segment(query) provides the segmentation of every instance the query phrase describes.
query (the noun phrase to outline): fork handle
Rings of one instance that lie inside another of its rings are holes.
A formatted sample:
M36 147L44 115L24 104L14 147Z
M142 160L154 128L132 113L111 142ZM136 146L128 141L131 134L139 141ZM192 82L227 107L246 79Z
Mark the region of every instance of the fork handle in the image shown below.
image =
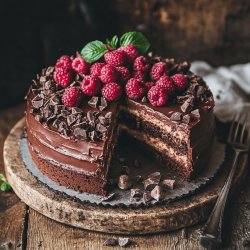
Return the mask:
M232 182L237 166L237 162L240 152L241 151L235 150L234 153L233 164L226 181L216 202L216 203L208 220L202 231L200 238L200 244L204 247L210 248L214 248L221 243L221 229L225 206L227 199L228 195Z

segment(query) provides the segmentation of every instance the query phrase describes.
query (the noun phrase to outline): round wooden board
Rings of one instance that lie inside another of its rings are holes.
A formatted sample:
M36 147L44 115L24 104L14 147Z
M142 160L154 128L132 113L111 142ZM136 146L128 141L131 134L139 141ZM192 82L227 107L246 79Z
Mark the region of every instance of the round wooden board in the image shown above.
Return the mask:
M216 180L211 183L199 193L175 202L165 205L159 205L149 208L113 208L75 202L60 196L55 192L36 180L36 178L30 174L24 165L19 150L19 142L23 132L24 120L22 119L14 126L5 142L4 149L4 158L6 175L8 180L16 194L28 205L40 213L52 219L72 226L96 231L119 234L140 234L153 233L174 230L195 224L205 220L209 215L227 175L228 166L225 168L221 174L217 176ZM240 160L237 177L235 177L235 184L242 183L246 175L247 163L247 156L242 156Z

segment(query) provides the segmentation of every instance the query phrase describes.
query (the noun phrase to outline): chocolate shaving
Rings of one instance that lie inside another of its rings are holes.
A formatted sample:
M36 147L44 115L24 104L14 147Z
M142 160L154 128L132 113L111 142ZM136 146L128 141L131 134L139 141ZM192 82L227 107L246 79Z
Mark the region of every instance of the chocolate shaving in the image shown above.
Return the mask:
M128 246L131 242L132 241L128 238L124 238L120 237L118 239L118 243L120 247L124 247Z
M170 120L173 121L181 121L182 119L182 114L179 112L175 112L171 114L173 115L170 116Z
M80 140L86 140L87 138L87 134L86 130L79 128L75 128L73 133L76 138Z
M102 196L102 201L110 201L114 199L116 195L116 193L112 193L107 196L103 197Z
M146 97L144 96L141 101L143 103L147 103L148 101Z
M99 122L96 126L96 130L100 132L101 133L105 133L107 130L107 128L100 123Z
M106 99L102 97L101 98L101 103L99 107L99 110L102 111L106 109L108 105Z
M101 124L105 126L106 124L107 126L106 118L103 116L99 116L98 119L100 123Z
M93 112L89 111L87 113L87 118L89 121L90 122L94 122L95 119L94 118Z
M194 105L194 98L195 97L191 96L181 105L180 109L181 107L182 112L187 113L188 113L193 109Z
M177 103L181 103L179 104L184 103L185 100L189 98L189 95L184 95L186 96L178 96L176 97Z
M151 173L149 176L148 174L148 178L154 179L158 181L159 184L161 177L161 173L159 172L155 172Z
M38 94L37 96L33 98L32 103L33 107L38 109L39 108L43 106L44 101Z
M51 67L51 66L47 68L45 73L46 75L47 76L52 75L53 71L54 71L54 67Z
M186 115L184 115L183 118L183 122L187 124L191 123L190 122L190 115L188 114Z
M99 102L99 97L94 96L88 101L88 105L93 108L96 108L97 106L98 100Z
M163 197L163 193L161 187L158 185L156 185L153 190L152 190L150 194L151 194L152 198L158 201L162 199Z
M118 183L118 187L123 190L125 190L129 189L132 185L132 183L130 177L127 175L121 175L119 178Z
M138 188L133 188L135 189L131 189L131 197L134 198L140 198L142 195L142 191Z
M96 131L91 131L90 133L89 131L89 136L92 141L94 141L98 139L98 137Z
M58 96L53 96L52 98L51 96L50 103L50 104L55 105L60 104L60 100Z
M118 240L113 238L109 238L105 240L103 244L105 246L117 246L118 244Z
M200 117L200 114L199 109L196 109L192 111L191 114L195 115L196 117Z
M76 116L74 115L68 115L67 118L67 123L69 126L73 125L76 121Z
M76 107L73 107L71 108L72 114L78 114L82 113L82 110L81 109Z
M105 118L110 121L111 121L112 113L113 112L109 112L105 114Z
M163 187L173 190L174 188L175 180L171 179L166 179L162 181L162 183Z

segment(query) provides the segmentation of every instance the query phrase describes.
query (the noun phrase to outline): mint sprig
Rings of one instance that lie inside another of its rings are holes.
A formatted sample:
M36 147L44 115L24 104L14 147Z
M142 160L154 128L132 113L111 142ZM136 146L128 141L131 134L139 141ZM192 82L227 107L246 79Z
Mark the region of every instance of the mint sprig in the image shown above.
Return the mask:
M120 45L121 47L126 46L130 44L132 44L136 46L142 54L145 54L148 50L150 46L150 44L147 38L140 32L128 32L124 34L123 34L121 38L120 39Z
M8 183L6 179L2 173L0 173L0 180L4 182L0 185L0 190L3 191L9 191L11 188L10 184Z
M113 49L116 49L119 41L119 39L117 35L113 36L114 37L110 40L106 39L107 44Z
M96 40L97 41L93 41L87 44L86 45L81 51L81 54L85 60L89 63L92 63L98 60L99 59L108 51L104 43L100 41Z

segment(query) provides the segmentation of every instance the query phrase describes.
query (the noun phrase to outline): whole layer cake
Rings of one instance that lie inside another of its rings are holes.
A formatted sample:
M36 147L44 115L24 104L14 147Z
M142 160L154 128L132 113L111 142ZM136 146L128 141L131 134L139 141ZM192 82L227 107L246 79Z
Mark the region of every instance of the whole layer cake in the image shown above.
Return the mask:
M148 47L146 38L139 32L128 32L135 37L143 37L144 44L137 43L133 44L133 39L120 38L120 48L113 39L106 44L96 41L86 45L81 52L74 57L65 55L59 58L55 66L46 68L33 81L27 96L26 125L26 132L29 150L33 160L42 173L63 186L82 192L106 195L110 166L113 156L114 148L124 141L117 138L122 134L139 144L141 149L145 150L168 170L186 180L190 180L205 167L210 154L210 149L214 131L214 119L213 112L214 102L212 94L201 77L194 74L189 70L190 64L186 62L177 63L172 59L164 59L151 53L144 55ZM94 46L103 46L98 56L90 49Z

